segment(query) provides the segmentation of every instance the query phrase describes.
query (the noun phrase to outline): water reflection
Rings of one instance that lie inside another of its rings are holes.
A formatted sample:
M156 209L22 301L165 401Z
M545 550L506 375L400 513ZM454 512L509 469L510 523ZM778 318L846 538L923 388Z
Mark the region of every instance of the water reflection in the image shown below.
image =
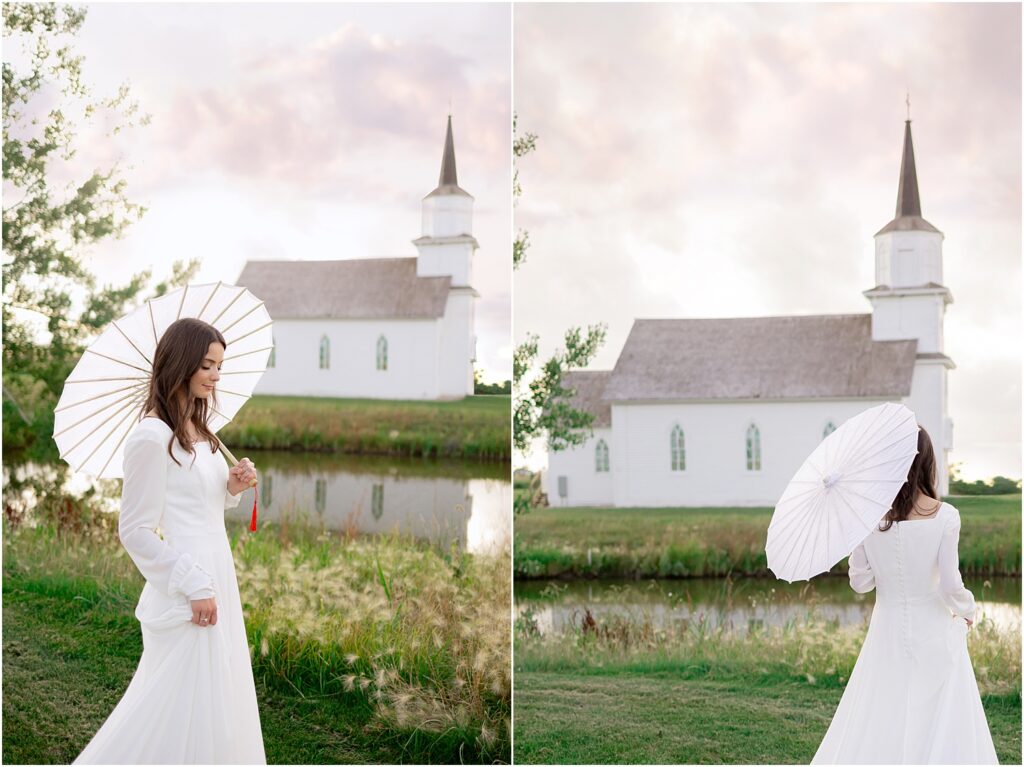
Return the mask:
M279 523L284 520L303 523L352 534L399 534L448 546L454 544L472 553L498 553L509 545L510 533L511 488L506 465L471 465L417 460L306 454L301 457L285 452L268 451L252 456L260 475L258 511L261 520ZM228 518L249 519L254 495L247 491L237 508L228 512Z
M765 627L778 627L805 622L811 619L833 621L842 626L866 625L874 604L874 594L859 595L851 590L845 578L819 578L810 583L792 584L766 579L750 579L730 581L723 579L697 579L685 581L649 581L645 582L597 581L562 583L517 583L515 589L516 617L529 614L541 634L561 634L578 627L586 610L600 623L615 619L649 623L656 628L678 630L698 621L711 628L721 627L742 634ZM979 617L992 621L999 631L1019 631L1021 622L1021 580L1014 578L1001 577L986 579L969 579L965 582L979 601Z
M258 511L261 522L309 524L352 534L400 534L446 547L453 545L476 554L496 554L508 549L511 536L511 489L508 464L337 455L324 453L295 453L284 451L246 451L260 475ZM76 496L93 487L105 494L104 508L117 510L121 482L107 479L95 484L88 476L68 471L65 489ZM56 467L25 464L14 470L18 479L30 473L47 482L56 475ZM227 519L249 520L255 491L246 491L237 507L227 512ZM11 468L4 466L5 498L10 493ZM31 507L35 498L28 496L23 503Z

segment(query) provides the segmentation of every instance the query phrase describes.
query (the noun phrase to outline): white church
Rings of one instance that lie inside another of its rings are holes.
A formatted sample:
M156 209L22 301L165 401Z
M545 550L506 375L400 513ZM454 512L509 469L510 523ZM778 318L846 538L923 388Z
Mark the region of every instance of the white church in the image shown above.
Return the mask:
M793 474L822 438L848 418L876 404L899 401L913 411L934 442L940 495L948 492L948 453L952 446L952 422L948 414L947 373L955 364L943 351L944 313L952 298L942 276L942 233L922 217L910 125L907 119L895 217L875 235L875 286L863 292L872 308L865 314L713 319L636 319L612 371L568 371L563 385L575 391L570 402L594 416L592 437L581 446L549 452L544 486L550 505L640 507L691 506L774 506Z
M473 196L458 186L451 119L449 115L438 186L422 200L422 235L413 241L419 254L415 257L306 261L248 261L236 282L263 300L273 320L274 345L267 368L254 393L258 394L434 400L457 399L473 394L476 339L474 332L474 303L479 294L472 286L472 260L478 244L472 233Z

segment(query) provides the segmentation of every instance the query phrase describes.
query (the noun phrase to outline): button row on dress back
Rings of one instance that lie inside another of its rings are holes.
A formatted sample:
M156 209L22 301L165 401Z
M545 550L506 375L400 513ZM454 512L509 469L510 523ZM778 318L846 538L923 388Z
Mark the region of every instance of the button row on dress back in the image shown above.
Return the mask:
M896 521L896 551L897 569L900 593L900 629L904 653L907 657L911 656L909 629L909 607L907 601L906 588L902 563L902 552L901 525Z

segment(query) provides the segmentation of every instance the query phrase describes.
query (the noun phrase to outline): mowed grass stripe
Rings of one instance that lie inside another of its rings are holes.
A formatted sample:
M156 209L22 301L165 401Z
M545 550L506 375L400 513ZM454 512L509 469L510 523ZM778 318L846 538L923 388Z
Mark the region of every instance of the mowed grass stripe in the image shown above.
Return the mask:
M515 677L514 722L516 763L610 764L623 763L683 764L688 763L808 763L822 739L841 696L841 690L790 683L757 686L740 679L727 681L682 679L666 674L560 674L517 671ZM1020 763L1020 696L988 696L984 702L1001 763Z

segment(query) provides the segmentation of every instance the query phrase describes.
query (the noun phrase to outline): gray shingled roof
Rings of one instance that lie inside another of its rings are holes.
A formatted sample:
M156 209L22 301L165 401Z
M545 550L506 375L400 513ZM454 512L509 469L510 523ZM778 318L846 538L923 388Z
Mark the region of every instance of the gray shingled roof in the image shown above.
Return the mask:
M896 397L909 395L918 341L871 341L871 314L712 319L637 319L604 389L604 400L767 399L798 398Z
M236 282L265 302L267 310L274 319L334 318L338 319L437 318L443 316L452 277L417 277L416 272L416 257L317 261L248 261Z
M561 384L566 388L575 390L575 395L569 398L570 405L575 409L594 414L593 428L611 427L611 408L610 403L602 399L606 383L612 371L577 371L567 371L562 374Z

